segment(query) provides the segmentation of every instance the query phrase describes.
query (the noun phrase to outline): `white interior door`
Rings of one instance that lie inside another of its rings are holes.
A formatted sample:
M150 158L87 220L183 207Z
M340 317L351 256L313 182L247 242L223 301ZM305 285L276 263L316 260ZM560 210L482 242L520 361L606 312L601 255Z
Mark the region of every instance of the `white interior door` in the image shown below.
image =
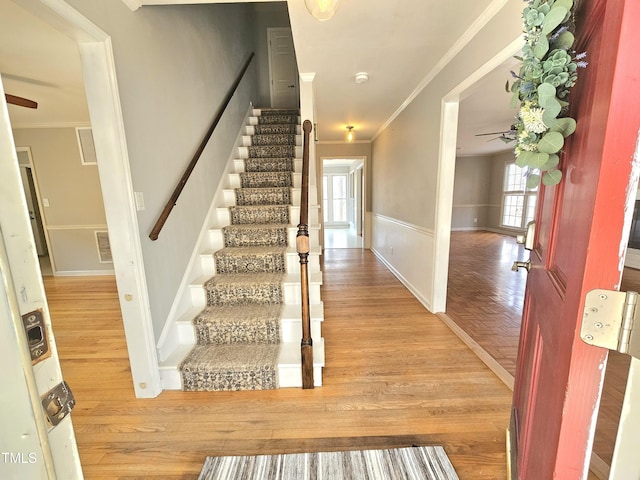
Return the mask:
M70 411L73 406L72 395L63 381L33 237L14 143L2 83L0 82L0 206L0 309L0 362L3 371L0 401L0 478L77 479L83 478Z
M271 94L271 104L272 108L298 108L299 104L299 94L298 71L291 30L290 28L268 28L269 55L269 63Z

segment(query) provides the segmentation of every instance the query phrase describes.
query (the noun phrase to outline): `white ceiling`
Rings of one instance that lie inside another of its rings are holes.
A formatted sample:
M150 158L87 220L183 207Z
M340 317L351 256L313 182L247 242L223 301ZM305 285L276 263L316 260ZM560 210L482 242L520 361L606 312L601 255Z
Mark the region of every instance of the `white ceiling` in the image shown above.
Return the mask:
M58 125L88 123L89 118L81 71L80 58L76 42L18 6L9 0L0 0L0 71L6 93L34 100L39 104L36 110L12 105L8 107L13 126L52 124Z
M335 16L330 21L318 22L308 14L301 0L288 0L300 72L315 72L316 109L320 141L342 141L346 125L354 125L360 141L370 141L398 111L416 89L433 71L446 53L490 4L493 0L449 0L445 9L440 0L405 0L399 1L377 0L343 0ZM33 110L9 105L12 125L82 123L89 122L82 81L78 51L75 42L8 0L0 0L0 70L6 92L39 101L39 109ZM510 148L499 140L487 141L487 137L474 137L477 133L506 130L513 121L514 111L508 108L510 97L504 90L504 83L509 79L508 66L488 76L460 104L459 153L465 155L489 153ZM228 0L150 0L142 3L228 3ZM369 72L369 82L355 84L354 75L362 71ZM126 0L127 5L137 0Z

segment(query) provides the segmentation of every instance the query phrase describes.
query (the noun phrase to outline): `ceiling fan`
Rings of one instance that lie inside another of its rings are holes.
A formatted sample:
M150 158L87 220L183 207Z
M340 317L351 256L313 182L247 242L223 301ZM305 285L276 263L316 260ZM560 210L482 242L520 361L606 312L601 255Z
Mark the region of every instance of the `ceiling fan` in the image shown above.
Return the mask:
M37 109L38 105L37 102L22 97L6 94L5 93L6 103L28 108Z
M491 141L499 139L506 143L508 143L516 140L516 136L517 130L515 125L511 125L509 130L494 132L492 132L477 134L474 136L492 136L497 135L497 136L487 141Z

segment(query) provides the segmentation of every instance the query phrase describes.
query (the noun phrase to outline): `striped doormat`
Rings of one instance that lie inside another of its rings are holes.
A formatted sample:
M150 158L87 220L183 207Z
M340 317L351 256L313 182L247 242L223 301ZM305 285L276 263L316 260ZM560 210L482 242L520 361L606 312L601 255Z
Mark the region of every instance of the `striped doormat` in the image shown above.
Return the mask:
M442 446L426 446L393 449L270 455L246 456L207 457L198 480L225 480L248 479L275 480L413 480L459 480Z

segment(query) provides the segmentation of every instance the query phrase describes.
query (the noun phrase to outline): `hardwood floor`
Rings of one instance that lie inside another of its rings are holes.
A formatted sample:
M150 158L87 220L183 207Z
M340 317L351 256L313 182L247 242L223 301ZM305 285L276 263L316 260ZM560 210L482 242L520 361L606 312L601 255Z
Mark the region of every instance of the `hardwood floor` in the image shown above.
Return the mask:
M73 390L78 404L72 414L86 479L195 479L206 455L229 455L395 447L414 445L443 445L461 480L506 480L505 430L509 419L511 392L435 315L430 314L368 250L326 250L323 257L325 317L326 363L323 386L312 390L288 389L260 392L164 392L156 399L135 399L113 277L78 278L62 277L44 278L64 376Z
M513 237L487 232L452 232L448 293L447 300L447 314L503 367L511 374L515 375L517 351L527 271L511 272L511 266L514 260L527 260L528 254L521 246L516 244ZM594 452L608 465L611 461L630 360L628 356L610 352L594 444ZM621 290L640 290L640 271L625 268Z

